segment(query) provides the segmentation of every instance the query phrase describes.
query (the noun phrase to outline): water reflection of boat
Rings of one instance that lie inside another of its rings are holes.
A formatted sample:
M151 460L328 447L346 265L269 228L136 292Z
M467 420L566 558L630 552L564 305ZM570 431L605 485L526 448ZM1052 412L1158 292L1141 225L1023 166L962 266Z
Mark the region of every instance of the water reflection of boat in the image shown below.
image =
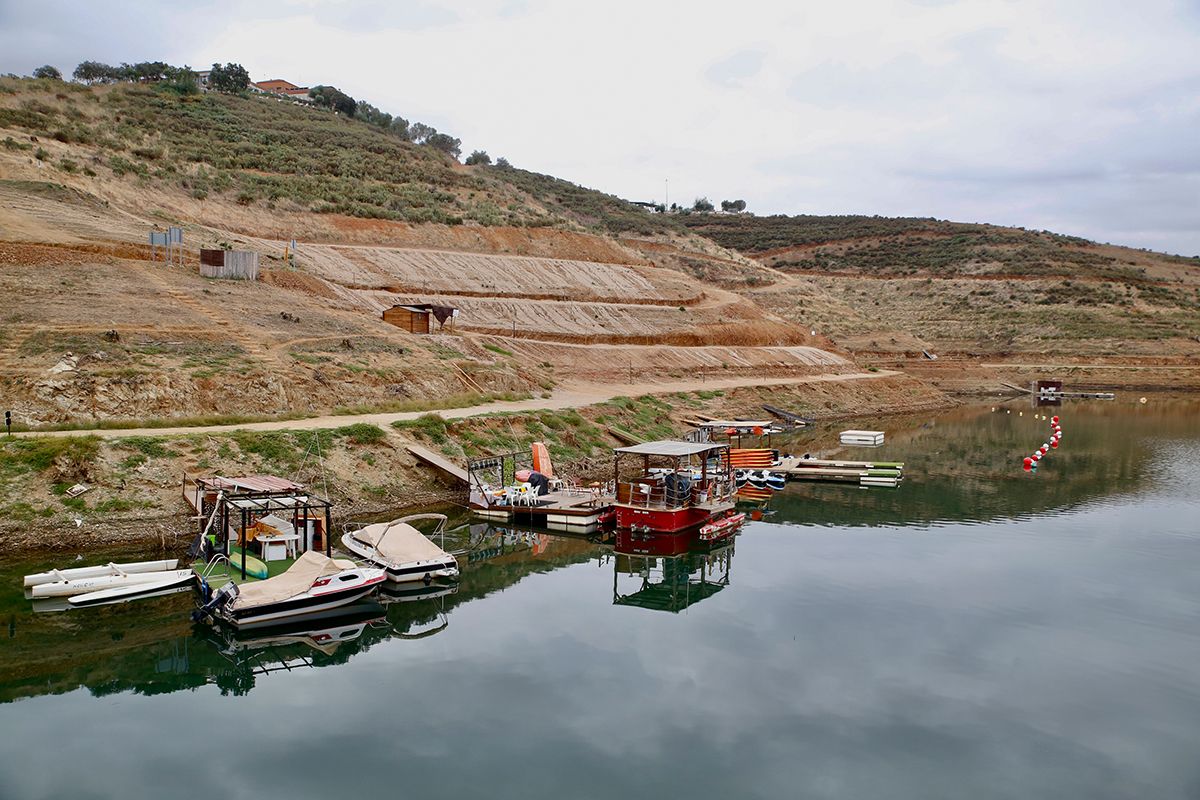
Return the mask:
M377 602L368 600L331 610L324 614L288 624L262 628L249 633L225 628L208 628L213 633L207 637L217 644L219 652L228 657L300 644L330 656L341 644L359 639L370 624L382 622L386 614L384 607Z
M378 596L379 602L386 605L392 603L402 603L433 599L449 596L458 592L459 586L457 582L434 582L427 584L418 582L405 584L386 584L382 587Z
M730 582L730 570L735 544L730 541L709 552L696 552L686 551L672 555L647 556L616 551L613 557L614 568L613 605L632 606L653 610L679 612L723 590ZM625 584L633 583L633 591L622 591L622 575L626 578Z

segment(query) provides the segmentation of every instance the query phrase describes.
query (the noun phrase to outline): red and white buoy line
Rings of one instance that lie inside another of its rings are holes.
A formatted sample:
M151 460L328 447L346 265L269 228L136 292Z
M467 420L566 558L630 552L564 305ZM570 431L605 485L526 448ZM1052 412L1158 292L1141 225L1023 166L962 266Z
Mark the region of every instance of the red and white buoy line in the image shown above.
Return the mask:
M1036 469L1040 461L1048 454L1050 450L1058 448L1062 438L1062 430L1058 416L1052 416L1050 420L1051 434L1047 442L1043 443L1040 448L1031 455L1024 458L1023 463L1024 470L1029 471Z

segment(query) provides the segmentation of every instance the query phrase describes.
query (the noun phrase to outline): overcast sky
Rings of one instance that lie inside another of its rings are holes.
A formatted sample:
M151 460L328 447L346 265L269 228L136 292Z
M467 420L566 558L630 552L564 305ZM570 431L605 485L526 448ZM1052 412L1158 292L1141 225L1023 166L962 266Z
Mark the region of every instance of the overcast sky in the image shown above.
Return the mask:
M812 2L604 0L461 0L307 2L300 0L88 3L0 0L0 71L24 73L47 61L68 74L80 60L122 61L159 60L201 68L215 62L240 61L256 80L279 77L301 85L330 84L395 114L432 124L497 158L632 199L663 200L682 202L744 198L755 213L849 213L925 216L1026 226L1190 255L1200 254L1200 4L1197 0L879 0Z

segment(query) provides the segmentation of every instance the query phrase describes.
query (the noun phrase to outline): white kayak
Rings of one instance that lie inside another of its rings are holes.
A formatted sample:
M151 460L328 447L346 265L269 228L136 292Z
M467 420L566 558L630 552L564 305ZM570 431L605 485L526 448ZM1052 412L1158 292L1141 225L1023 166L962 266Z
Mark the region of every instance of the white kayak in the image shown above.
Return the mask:
M153 582L131 584L70 597L67 601L71 606L76 607L123 602L188 590L197 577L192 570L181 570L162 574L171 576Z
M113 575L164 571L177 569L178 559L124 563L116 563L58 570L24 576L24 588L30 588L42 584Z
M81 594L125 586L159 582L172 578L176 579L193 574L192 569L182 570L163 571L123 574L114 574L41 584L33 587L30 591L30 596L35 599L54 597L69 597Z

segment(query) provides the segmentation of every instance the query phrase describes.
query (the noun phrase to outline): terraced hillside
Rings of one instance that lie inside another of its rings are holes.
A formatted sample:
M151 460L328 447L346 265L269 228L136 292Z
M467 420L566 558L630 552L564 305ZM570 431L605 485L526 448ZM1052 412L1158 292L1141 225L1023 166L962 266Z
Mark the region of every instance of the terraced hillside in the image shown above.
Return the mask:
M1094 243L1052 233L932 220L865 217L768 217L693 215L685 220L690 229L726 246L737 248L774 273L772 285L750 289L747 295L788 318L803 319L861 357L878 357L931 350L939 353L1006 357L1021 354L1071 354L1084 356L1196 358L1200 353L1200 260Z

